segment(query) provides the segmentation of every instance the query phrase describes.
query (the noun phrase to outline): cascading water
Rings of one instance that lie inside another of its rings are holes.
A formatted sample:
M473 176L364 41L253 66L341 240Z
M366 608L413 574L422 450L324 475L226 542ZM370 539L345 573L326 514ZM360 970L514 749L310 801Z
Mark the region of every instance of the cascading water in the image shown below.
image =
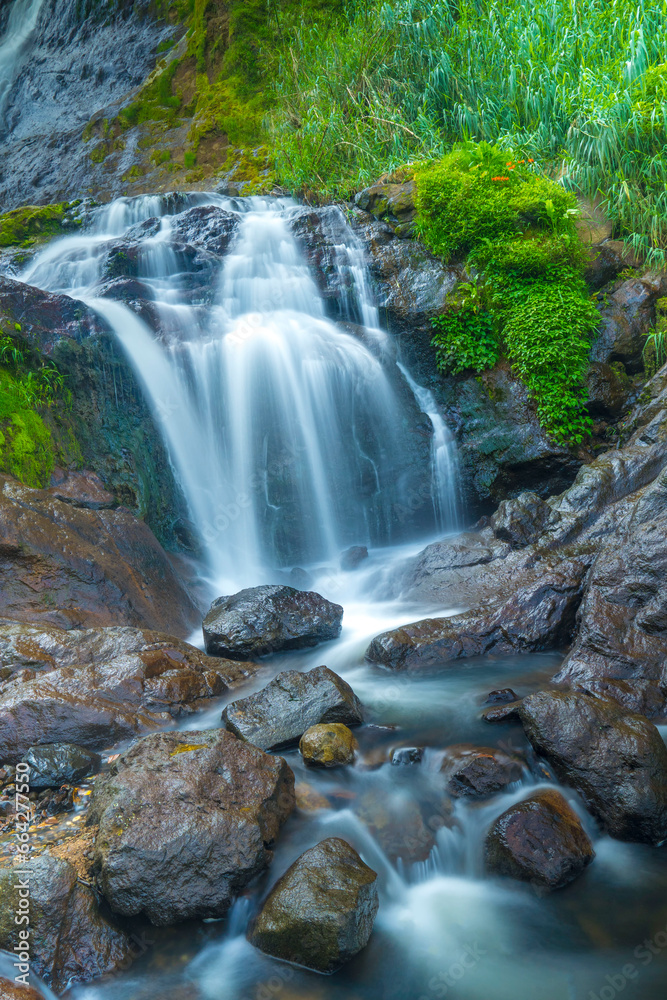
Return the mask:
M15 0L9 10L4 34L0 40L0 128L4 123L4 114L10 88L25 52L26 44L35 28L43 0Z
M357 248L337 248L337 256L353 287L350 310L367 324L354 334L326 317L321 295L289 229L291 203L255 200L231 202L218 196L192 196L184 204L153 197L117 202L100 212L93 232L58 241L37 257L21 276L26 282L83 299L110 325L129 356L150 400L212 570L235 585L256 583L267 566L333 559L347 544L385 544L402 540L413 528L453 527L456 491L453 446L442 421L436 426L433 405L429 414L435 432L432 471L416 463L410 426L423 408L423 392L402 368L407 385L388 356L387 337L379 329ZM174 234L191 209L208 205L218 210L220 223L237 229L207 305L193 304L184 293L183 261L174 247ZM160 217L140 241L137 273L156 318L152 328L124 304L104 295L104 264L111 239L134 233L139 223Z

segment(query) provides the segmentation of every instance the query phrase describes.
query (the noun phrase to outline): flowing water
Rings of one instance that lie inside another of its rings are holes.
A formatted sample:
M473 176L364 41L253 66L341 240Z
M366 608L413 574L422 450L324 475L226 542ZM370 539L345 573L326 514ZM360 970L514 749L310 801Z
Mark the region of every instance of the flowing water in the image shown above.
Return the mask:
M150 929L134 967L99 984L73 987L67 995L78 1000L244 1000L431 1000L444 996L465 1000L608 1000L617 996L656 1000L666 993L667 868L663 852L602 837L574 794L565 791L594 840L598 858L580 879L565 890L540 898L531 887L486 877L482 863L482 840L493 819L537 784L552 785L554 776L536 762L508 792L483 802L444 806L438 769L443 747L462 741L528 750L520 728L492 728L480 720L480 709L490 689L510 686L523 695L543 684L558 668L558 655L468 661L437 675L396 677L364 663L364 650L374 634L409 620L456 610L412 605L396 592L396 569L424 545L423 533L454 529L459 518L455 449L434 400L394 358L392 339L380 329L364 267L353 237L334 253L344 292L339 323L327 316L318 288L289 226L299 207L283 201L237 200L198 194L184 199L148 198L116 202L97 213L87 231L49 245L24 271L22 280L84 300L110 325L141 380L188 503L204 556L202 574L214 595L279 578L297 561L311 575L312 587L346 608L341 639L307 652L271 657L261 684L282 668L308 669L324 661L349 681L365 705L369 724L359 729L360 755L356 766L327 773L306 772L296 750L285 754L297 777L326 797L327 808L294 814L280 836L271 870L237 902L226 920L161 930ZM379 874L381 906L370 946L332 978L273 962L245 941L246 925L267 888L304 849L332 834L347 838ZM204 298L187 295L192 277L174 240L189 212L209 206L221 227L232 220L235 233ZM110 296L105 266L115 239L139 241L137 276L152 307L140 315ZM369 544L370 557L353 573L339 570L339 550L349 544ZM421 766L394 766L389 762L393 748L426 746ZM429 446L415 459L411 425L425 418L432 431ZM219 707L186 723L189 729L219 725ZM396 518L397 509L419 514Z

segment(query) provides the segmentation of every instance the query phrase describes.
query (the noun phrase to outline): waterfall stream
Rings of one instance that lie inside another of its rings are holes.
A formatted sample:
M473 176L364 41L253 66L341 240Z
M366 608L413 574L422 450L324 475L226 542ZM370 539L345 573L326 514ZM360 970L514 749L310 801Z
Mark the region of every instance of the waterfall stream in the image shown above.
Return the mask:
M431 398L390 355L388 337L380 329L363 264L350 232L350 246L335 249L339 268L348 272L348 314L363 317L365 327L347 327L328 319L319 291L288 224L296 206L281 200L232 200L196 194L174 215L170 201L150 196L114 203L99 212L92 231L57 241L40 254L21 275L23 281L86 301L114 331L144 388L185 496L210 569L226 586L255 584L265 569L274 565L335 560L341 549L350 544L384 545L408 539L417 510L424 529L452 529L456 521L456 474L453 441ZM181 257L174 247L174 234L193 208L217 208L221 221L237 227L214 283L212 298L205 308L192 304L182 290L188 284ZM137 273L156 320L154 330L125 304L101 293L110 241L134 232L139 223L156 220L140 240ZM415 460L410 428L420 412L427 412L433 428L432 469L424 470Z

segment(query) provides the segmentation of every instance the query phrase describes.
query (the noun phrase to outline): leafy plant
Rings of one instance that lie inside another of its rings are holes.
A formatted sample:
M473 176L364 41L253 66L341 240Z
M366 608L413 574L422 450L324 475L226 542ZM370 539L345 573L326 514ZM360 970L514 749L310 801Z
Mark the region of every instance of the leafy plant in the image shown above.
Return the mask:
M431 343L435 347L438 367L442 370L457 374L465 370L483 371L494 366L498 360L500 349L494 318L488 307L486 290L475 281L461 286L445 312L432 320L436 330Z

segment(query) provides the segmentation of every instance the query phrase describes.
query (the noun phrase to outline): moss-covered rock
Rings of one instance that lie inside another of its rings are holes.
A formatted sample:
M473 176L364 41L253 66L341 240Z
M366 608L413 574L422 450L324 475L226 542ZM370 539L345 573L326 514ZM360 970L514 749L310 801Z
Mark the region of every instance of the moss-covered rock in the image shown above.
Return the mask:
M16 246L26 248L73 230L77 228L78 223L72 212L81 202L75 201L42 206L27 206L14 209L0 216L0 247Z
M329 768L353 763L358 745L357 741L350 729L342 723L330 723L313 725L302 736L299 744L299 748L305 764L312 767L322 767Z

